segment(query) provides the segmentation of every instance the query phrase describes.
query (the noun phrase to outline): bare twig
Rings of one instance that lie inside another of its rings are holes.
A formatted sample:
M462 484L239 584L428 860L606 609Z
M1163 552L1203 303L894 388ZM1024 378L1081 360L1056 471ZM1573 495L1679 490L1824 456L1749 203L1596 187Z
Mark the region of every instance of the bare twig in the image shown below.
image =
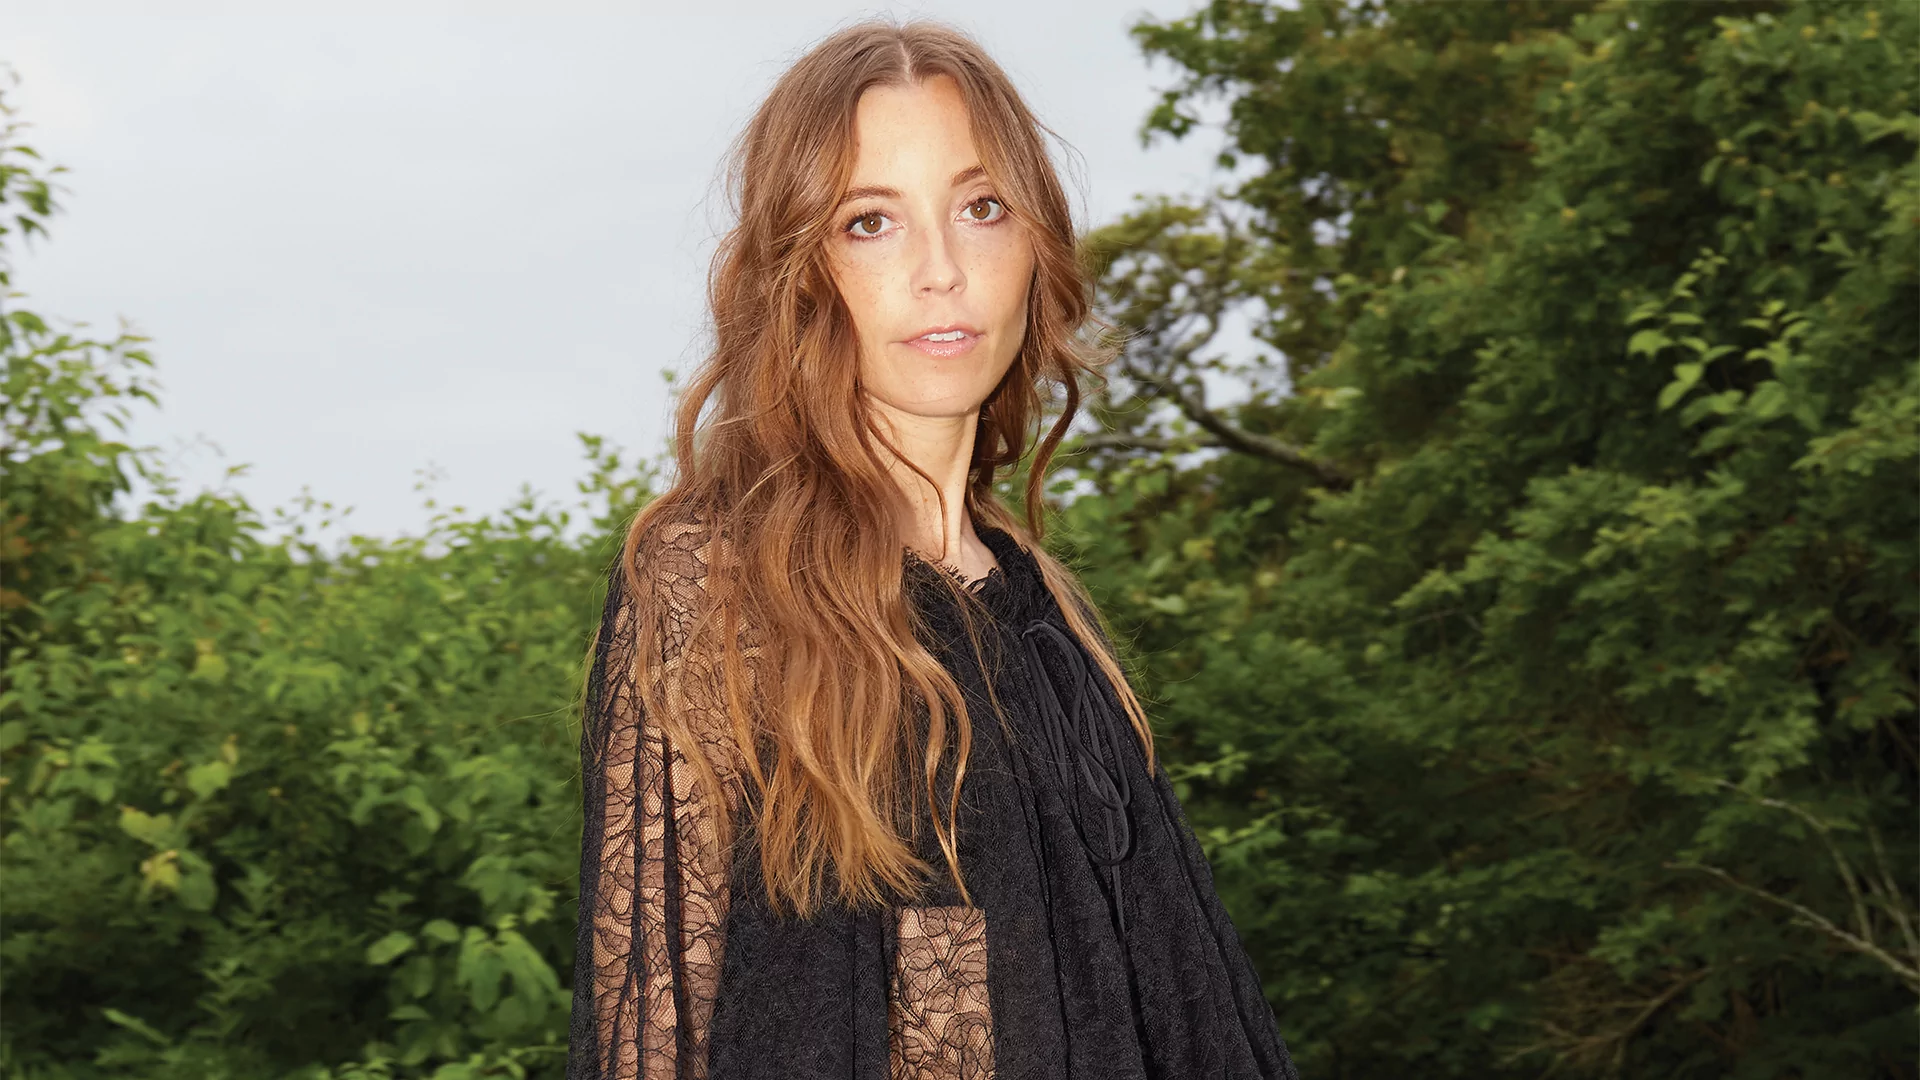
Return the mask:
M1828 851L1853 903L1857 937L1877 947L1870 907L1885 911L1899 931L1911 960L1911 969L1920 971L1920 937L1905 898L1891 873L1880 836L1870 821L1863 824L1874 860L1876 875L1855 870L1833 839L1834 824L1799 805L1785 800L1753 794L1724 779L1715 779L1715 785L1735 792L1761 805L1787 812L1804 822L1815 831Z
M1920 935L1916 934L1915 923L1905 904L1903 896L1892 877L1882 842L1877 830L1870 822L1865 824L1865 829L1880 877L1880 888L1886 908L1899 930L1916 967L1920 967Z
M1851 864L1833 841L1831 824L1803 807L1786 801L1751 793L1724 779L1715 779L1716 785L1735 792L1750 800L1767 807L1782 810L1800 819L1814 830L1829 853L1853 903L1857 934L1867 940L1872 942L1873 934L1866 902Z
M1082 451L1105 450L1134 450L1152 452L1185 451L1222 447L1221 443L1214 439L1189 437L1182 438L1131 434L1120 432L1099 432L1080 436L1075 441L1075 447Z
M1501 1054L1501 1065L1510 1066L1536 1053L1547 1052L1555 1055L1543 1076L1550 1076L1569 1066L1590 1070L1611 1053L1613 1072L1621 1072L1632 1039L1680 994L1712 973L1712 967L1683 972L1655 996L1638 1000L1612 1001L1588 1007L1587 1012L1598 1024L1599 1030L1583 1033L1549 1019L1542 1020L1539 1025L1547 1038L1511 1048ZM1636 1010L1624 1024L1610 1024L1600 1017L1631 1008ZM1595 966L1590 955L1577 955L1566 958L1591 969Z
M1327 487L1343 490L1351 485L1351 478L1332 464L1313 457L1293 444L1262 434L1246 431L1207 407L1202 390L1196 382L1191 392L1169 378L1130 371L1137 379L1152 386L1171 401L1192 422L1215 437L1219 445L1231 450L1249 454L1305 470Z
M1667 869L1696 871L1710 875L1737 890L1792 912L1800 924L1825 935L1854 951L1878 961L1916 993L1920 993L1920 967L1907 963L1883 949L1873 942L1851 933L1803 905L1767 890L1742 881L1721 868L1705 864L1682 861L1665 861L1662 865Z
M1649 1002L1643 1009L1628 1025L1613 1036L1617 1041L1614 1057L1614 1067L1617 1072L1624 1067L1628 1045L1635 1034L1654 1016L1684 990L1703 979L1709 974L1711 968L1700 968L1681 977L1664 991Z

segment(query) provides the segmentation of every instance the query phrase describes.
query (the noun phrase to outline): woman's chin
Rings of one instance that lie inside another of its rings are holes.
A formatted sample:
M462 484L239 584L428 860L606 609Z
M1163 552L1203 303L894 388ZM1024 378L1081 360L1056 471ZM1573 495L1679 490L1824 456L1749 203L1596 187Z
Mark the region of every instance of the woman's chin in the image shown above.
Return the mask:
M978 411L994 387L975 378L934 381L919 380L894 392L873 395L881 402L897 412L924 419L963 418Z

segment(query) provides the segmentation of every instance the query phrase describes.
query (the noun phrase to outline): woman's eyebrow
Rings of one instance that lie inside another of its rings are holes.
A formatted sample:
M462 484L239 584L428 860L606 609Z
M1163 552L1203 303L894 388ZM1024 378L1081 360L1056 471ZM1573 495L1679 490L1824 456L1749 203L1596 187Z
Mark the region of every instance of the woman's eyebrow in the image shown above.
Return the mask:
M867 198L882 199L900 199L900 192L892 188L880 186L862 186L850 189L842 196L841 203ZM987 172L982 165L976 164L954 174L950 181L950 187L957 187L985 176Z

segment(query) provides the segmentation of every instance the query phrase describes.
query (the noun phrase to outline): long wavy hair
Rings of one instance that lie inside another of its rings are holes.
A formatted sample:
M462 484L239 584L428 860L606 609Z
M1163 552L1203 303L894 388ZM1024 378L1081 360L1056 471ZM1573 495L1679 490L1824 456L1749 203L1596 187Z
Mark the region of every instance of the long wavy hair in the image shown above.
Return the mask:
M929 652L906 588L900 488L886 467L894 448L876 424L861 390L855 325L829 274L827 248L853 168L856 106L866 90L946 75L959 84L982 163L1010 217L1025 227L1036 257L1023 345L1005 377L982 404L967 482L964 511L1010 534L1034 558L1071 628L1118 693L1152 765L1154 745L1144 710L1108 645L1107 626L1077 577L1041 548L1046 468L1079 409L1082 376L1096 377L1112 351L1090 309L1091 288L1068 204L1036 120L999 66L969 36L938 23L872 21L831 34L786 70L732 147L726 189L736 221L714 255L707 284L714 344L679 396L675 429L676 481L635 516L621 555L642 642L659 640L666 613L641 562L650 535L664 522L698 520L713 529L707 583L686 649L703 651L702 669L724 674L723 706L737 756L739 804L751 810L769 903L804 916L829 899L858 904L919 895L933 869L911 843L921 791L944 858L963 899L972 903L960 871L954 824L973 730L956 681ZM728 806L715 763L697 750L712 741L688 730L653 656L639 655L634 676L649 716L687 756L713 806ZM1032 446L1023 523L993 495L996 473L1021 461ZM751 689L740 642L744 627L757 644ZM1046 404L1059 395L1064 407L1035 448ZM723 853L735 837L729 813L714 814ZM943 754L952 751L950 788L936 791ZM941 573L965 613L977 599ZM964 622L977 655L981 641L971 613Z

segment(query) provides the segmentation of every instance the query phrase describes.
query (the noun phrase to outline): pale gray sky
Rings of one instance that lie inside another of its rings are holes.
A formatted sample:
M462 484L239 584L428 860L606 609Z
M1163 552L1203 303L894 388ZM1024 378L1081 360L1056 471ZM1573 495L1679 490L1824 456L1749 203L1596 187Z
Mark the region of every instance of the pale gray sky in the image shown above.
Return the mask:
M805 1L657 5L542 7L562 14L514 15L515 5L380 5L375 16L335 2L319 17L258 4L197 4L194 16L128 16L102 4L16 4L0 20L0 55L22 79L12 96L36 149L72 170L54 235L18 260L16 281L32 310L109 327L122 315L153 338L164 407L141 418L134 437L166 448L190 485L216 485L229 464L252 467L234 486L263 508L285 504L307 485L316 496L351 506L354 532L415 533L426 517L414 488L419 469L435 468L438 499L478 510L506 505L523 483L559 498L585 473L574 432L598 433L631 450L655 451L668 429L663 367L684 371L698 359L705 263L724 220L716 180L723 148L785 64L832 29L864 14L933 15L974 32L1010 72L1037 112L1085 157L1079 184L1092 222L1116 216L1137 192L1195 192L1207 186L1216 132L1142 148L1136 129L1171 70L1147 65L1125 31L1138 16L1184 14L1186 0L836 4Z

